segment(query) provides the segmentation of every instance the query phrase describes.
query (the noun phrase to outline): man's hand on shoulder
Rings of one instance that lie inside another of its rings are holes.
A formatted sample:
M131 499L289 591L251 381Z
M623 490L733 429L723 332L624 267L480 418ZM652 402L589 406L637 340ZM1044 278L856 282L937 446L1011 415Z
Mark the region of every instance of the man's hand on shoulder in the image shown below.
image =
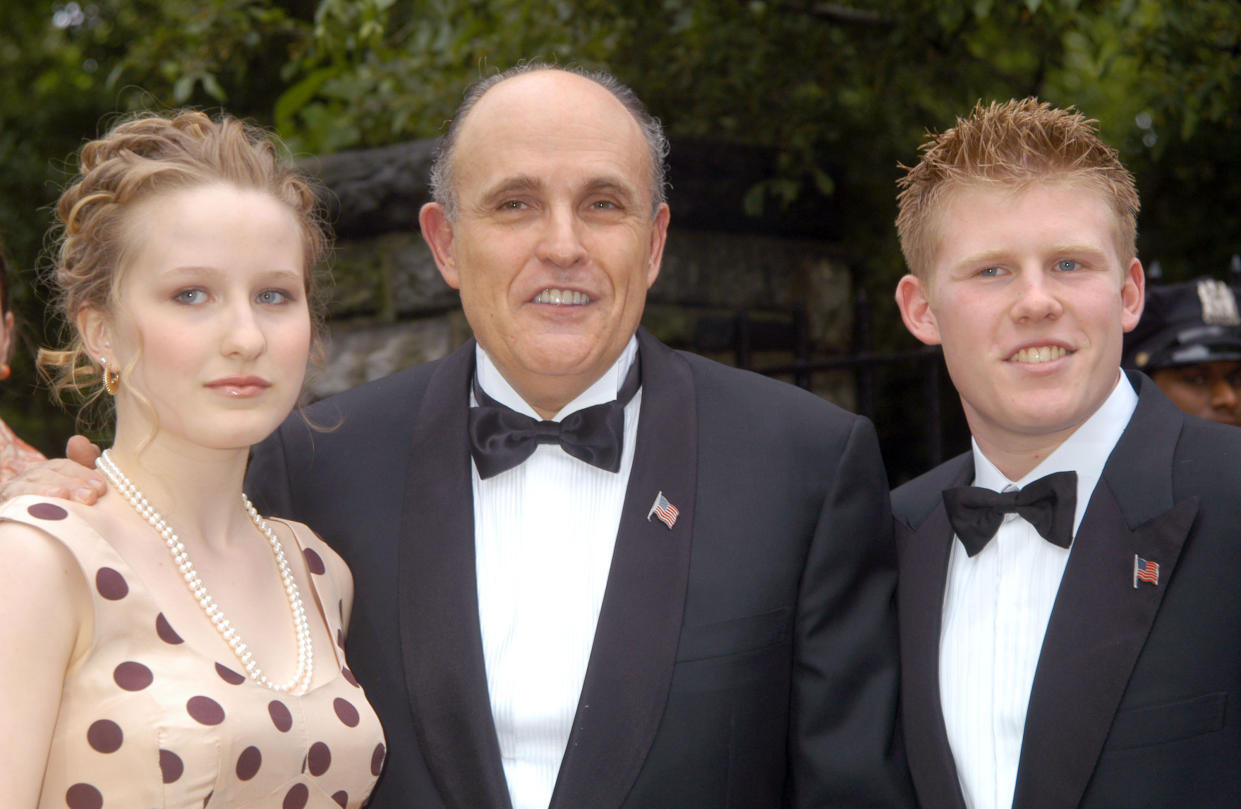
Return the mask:
M24 494L70 499L89 505L94 504L106 490L107 486L102 476L94 468L95 459L100 455L100 449L83 436L75 435L66 443L66 459L52 459L30 467L9 481L0 491L0 501Z

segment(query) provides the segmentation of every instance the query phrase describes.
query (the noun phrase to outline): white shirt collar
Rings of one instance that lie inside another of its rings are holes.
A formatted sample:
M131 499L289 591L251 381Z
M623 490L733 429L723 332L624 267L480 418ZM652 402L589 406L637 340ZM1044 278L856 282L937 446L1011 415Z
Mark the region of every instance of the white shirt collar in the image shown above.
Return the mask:
M583 408L615 400L636 355L638 347L635 334L628 342L618 358L593 384L562 408L551 420L560 421L566 416ZM476 374L480 387L497 402L537 420L543 419L513 388L490 359L481 345L476 344ZM471 405L475 404L471 393Z
M1109 456L1128 424L1137 405L1138 397L1126 375L1122 372L1112 392L1100 407L1043 461L1018 481L1011 481L986 458L975 440L971 438L975 474L974 485L996 491L1003 491L1010 486L1020 488L1051 473L1062 471L1077 471L1077 493L1073 531L1076 534L1091 496Z

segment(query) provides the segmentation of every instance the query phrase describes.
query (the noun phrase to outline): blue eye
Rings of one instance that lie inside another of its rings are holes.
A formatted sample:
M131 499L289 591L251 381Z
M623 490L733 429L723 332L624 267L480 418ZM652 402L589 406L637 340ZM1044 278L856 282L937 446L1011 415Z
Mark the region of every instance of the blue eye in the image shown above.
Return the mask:
M276 305L285 303L290 300L290 296L285 292L280 290L265 290L256 295L256 302L266 305Z
M984 277L994 277L998 275L1000 271L998 267L988 267L981 270L978 274Z
M206 298L206 294L202 289L192 288L178 292L173 299L178 302L186 304L195 305L204 302Z
M1069 272L1078 268L1078 264L1075 260L1065 259L1057 262L1056 265L1056 269L1060 271Z

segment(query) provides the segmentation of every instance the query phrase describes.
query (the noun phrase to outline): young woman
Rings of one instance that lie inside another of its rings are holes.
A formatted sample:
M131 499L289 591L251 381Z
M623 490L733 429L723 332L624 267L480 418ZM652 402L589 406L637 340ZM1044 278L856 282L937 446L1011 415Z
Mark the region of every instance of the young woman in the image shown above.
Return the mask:
M357 807L366 800L384 759L382 729L342 658L353 585L345 564L303 525L259 517L241 491L249 447L275 429L297 402L312 342L313 268L325 248L310 189L277 159L271 142L237 121L189 113L127 121L82 149L80 177L62 196L54 281L75 336L69 348L40 358L58 369L56 388L110 397L115 409L115 442L98 462L111 487L94 507L44 497L18 496L0 507L0 544L7 553L0 577L0 794L14 807Z

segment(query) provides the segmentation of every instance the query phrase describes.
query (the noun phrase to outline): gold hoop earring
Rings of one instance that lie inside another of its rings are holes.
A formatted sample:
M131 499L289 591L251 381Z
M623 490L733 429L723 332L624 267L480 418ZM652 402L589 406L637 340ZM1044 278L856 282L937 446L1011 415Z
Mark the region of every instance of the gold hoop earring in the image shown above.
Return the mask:
M110 368L105 360L102 357L100 360L103 372L103 385L106 392L111 396L115 396L119 388L120 376L120 372Z

